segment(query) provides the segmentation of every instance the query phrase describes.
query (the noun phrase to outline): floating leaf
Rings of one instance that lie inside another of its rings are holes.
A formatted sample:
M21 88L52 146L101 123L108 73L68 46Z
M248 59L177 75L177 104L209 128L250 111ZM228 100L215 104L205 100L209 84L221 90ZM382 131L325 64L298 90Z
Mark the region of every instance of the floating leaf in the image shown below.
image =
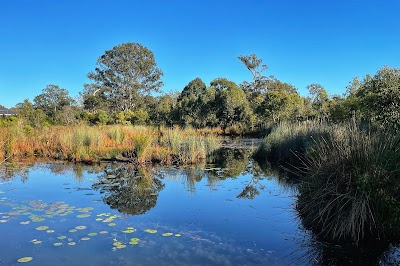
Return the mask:
M22 263L30 262L33 258L31 257L24 257L19 259L18 258L17 262Z
M36 241L32 241L33 244L41 244L43 242L38 240Z
M86 229L86 226L76 226L75 229L80 230Z
M8 221L6 220L0 220L0 223L6 223Z
M115 247L118 249L126 248L126 245L122 244Z
M146 229L146 230L143 231L145 232L153 234L158 232L157 231L157 230L150 229Z
M73 246L76 245L76 242L69 242L68 244L69 246Z
M107 234L109 232L105 231L100 231L99 234Z
M108 226L116 226L116 224L114 223L109 223Z
M62 242L58 242L53 244L55 246L60 246L64 244Z
M175 237L181 237L181 234L175 234Z
M69 232L73 233L78 231L75 229L71 229L70 228Z
M91 216L88 214L79 214L81 215L77 215L76 218L86 218Z
M169 233L163 233L162 236L168 237L166 236L171 236L174 234L172 233L171 233L167 232Z
M122 231L124 233L131 233L135 232L135 229L127 229Z
M45 232L50 233L54 233L56 231L52 230L48 230Z
M66 236L60 236L57 238L61 240L66 238Z
M97 218L94 220L98 221L102 221L104 219L100 218Z
M32 222L40 222L45 220L45 218L39 217L40 218L36 218L32 219Z
M35 229L39 231L41 231L46 230L50 227L46 226L40 226Z
M26 225L30 223L30 221L24 221L19 223L22 225Z
M92 237L97 235L97 233L93 232L94 233L90 233L87 235Z
M90 240L90 238L88 237L84 237L80 239L84 241Z

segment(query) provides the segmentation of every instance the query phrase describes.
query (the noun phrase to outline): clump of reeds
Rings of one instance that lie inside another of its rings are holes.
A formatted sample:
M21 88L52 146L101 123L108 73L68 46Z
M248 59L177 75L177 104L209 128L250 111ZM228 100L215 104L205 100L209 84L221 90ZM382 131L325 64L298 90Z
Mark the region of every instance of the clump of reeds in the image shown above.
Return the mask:
M301 156L304 164L301 174L305 177L300 186L297 207L298 212L306 227L313 229L318 235L333 240L345 239L354 241L355 243L367 237L374 237L387 238L400 236L400 134L368 129L364 130L354 125L333 126L326 132L328 136L315 138L311 149Z
M150 131L145 128L137 128L134 135L132 136L133 144L137 159L138 163L143 163L149 160L151 156L151 148L153 143L155 139L155 136Z
M259 160L263 160L267 159L269 162L278 164L286 167L297 166L302 163L298 155L305 154L312 145L315 139L326 136L330 128L326 123L308 122L294 123L282 122L272 129L272 131L265 137L265 142L254 152L253 157Z

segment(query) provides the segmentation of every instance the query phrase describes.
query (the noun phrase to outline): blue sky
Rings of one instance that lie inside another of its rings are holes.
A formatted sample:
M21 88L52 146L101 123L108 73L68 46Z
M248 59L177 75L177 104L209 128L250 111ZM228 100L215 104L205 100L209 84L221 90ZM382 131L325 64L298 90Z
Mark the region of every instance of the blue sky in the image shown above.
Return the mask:
M302 96L307 94L306 85L319 82L332 94L342 94L353 77L374 73L384 65L400 68L400 0L373 1L362 0L284 0L278 1L256 0L173 0L128 1L22 0L0 0L0 104L11 107L27 98L31 100L48 84L55 84L67 89L74 98L83 88L83 84L89 82L85 75L95 68L98 57L113 46L127 42L139 42L154 52L158 66L164 71L162 91L181 90L190 80L200 76L207 84L214 78L225 77L238 83L251 79L251 75L238 59L238 55L257 54L269 67L265 74L274 76L297 87Z

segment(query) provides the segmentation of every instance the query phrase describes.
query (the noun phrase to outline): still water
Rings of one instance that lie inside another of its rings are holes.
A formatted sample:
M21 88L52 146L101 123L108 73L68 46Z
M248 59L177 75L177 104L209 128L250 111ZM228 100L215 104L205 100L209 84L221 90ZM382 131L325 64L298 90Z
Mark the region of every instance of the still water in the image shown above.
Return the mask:
M128 164L108 164L89 166L60 163L12 163L0 166L0 265L16 265L25 260L28 265L305 265L317 263L320 256L316 250L312 235L303 229L294 209L296 191L295 187L273 176L249 158L250 152L245 150L225 149L219 156L217 164L183 168L168 167L136 168Z

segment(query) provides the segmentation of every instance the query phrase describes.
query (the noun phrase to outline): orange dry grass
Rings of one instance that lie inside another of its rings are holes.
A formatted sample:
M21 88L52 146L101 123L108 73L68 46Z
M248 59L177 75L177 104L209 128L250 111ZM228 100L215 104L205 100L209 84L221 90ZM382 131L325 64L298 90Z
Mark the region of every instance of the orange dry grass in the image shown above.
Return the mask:
M167 135L172 135L165 128L160 131L150 127L137 127L117 125L111 126L88 126L84 125L72 126L55 126L38 129L27 128L17 125L10 127L0 127L0 160L12 156L18 158L23 158L35 156L76 161L98 161L103 158L107 158L111 159L121 157L136 158L139 163L144 163L152 161L168 164L172 162L172 157L179 155L182 149L174 149L170 142L160 141L160 136ZM176 135L176 141L180 146L183 140L194 139L198 142L203 142L205 138L204 135L216 134L211 130L205 131L200 131L191 129L185 130L175 129L171 131ZM189 151L201 153L202 156L192 156L191 160L181 160L193 163L194 158L203 159L205 151L196 150L201 146L197 146Z

